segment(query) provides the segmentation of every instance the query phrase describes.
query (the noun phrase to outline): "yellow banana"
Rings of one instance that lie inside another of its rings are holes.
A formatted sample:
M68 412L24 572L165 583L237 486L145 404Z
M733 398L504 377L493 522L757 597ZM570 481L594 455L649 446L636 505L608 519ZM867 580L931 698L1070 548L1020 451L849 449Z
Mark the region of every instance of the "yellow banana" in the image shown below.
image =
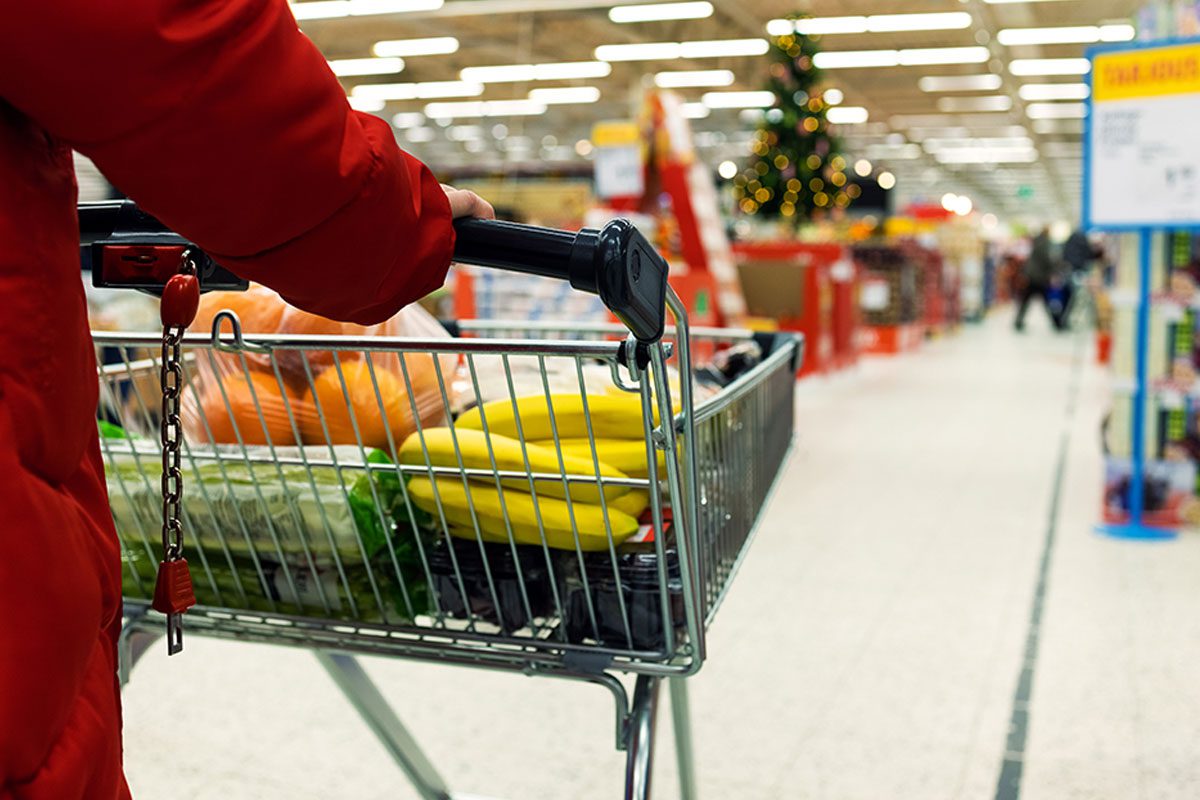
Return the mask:
M649 505L649 494L646 490L636 489L625 494L613 500L607 500L607 509L615 509L630 515L636 519L642 514Z
M631 477L648 477L648 469L644 439L626 439L596 438L596 454L602 464L620 471ZM564 455L571 455L592 464L592 449L588 438L565 439L560 442ZM656 458L659 475L665 475L665 453L656 449ZM554 447L553 440L534 442L551 451Z
M585 551L606 550L609 545L604 514L599 506L573 502L569 510L566 500L539 497L536 506L530 494L514 491L504 491L502 508L499 493L494 487L470 484L470 500L461 480L457 478L437 478L435 495L433 482L426 478L412 478L406 486L414 504L438 519L438 499L447 522L474 532L474 523L471 512L472 505L481 531L499 541L508 541L508 529L510 525L517 544L542 544L542 539L538 523L539 511L546 544L551 548L575 550L575 537L571 523L573 517L581 549ZM610 507L607 514L614 545L618 545L635 533L639 526L634 517Z
M586 417L584 411L583 398L578 394L552 394L551 399L555 429L551 425L551 413L545 395L533 395L517 398L516 402L521 428L519 436L512 401L506 398L485 403L482 408L489 432L530 441L553 439L587 438L588 434L587 420L590 416L593 437L605 438L644 439L641 398L629 394L615 395L597 394L588 396ZM480 406L464 412L456 421L456 427L483 430ZM657 424L658 414L655 408L654 419Z
M409 435L399 450L399 461L405 464L426 465L425 452L433 466L459 468L459 455L465 468L491 470L494 455L496 468L502 471L526 471L525 453L528 457L530 472L575 475L592 477L591 483L569 482L572 501L595 504L599 502L600 490L595 478L596 470L591 457L577 458L564 451L562 468L555 450L529 443L523 449L519 441L493 432L487 437L481 431L458 426L452 430L448 427L432 428ZM534 483L539 496L565 498L566 492L562 479L538 479ZM504 487L528 492L529 478L513 478L501 481ZM605 484L604 491L605 499L614 499L628 492L630 487ZM600 476L608 478L626 478L625 473L602 463L600 467ZM479 483L490 483L494 488L494 479L478 478Z

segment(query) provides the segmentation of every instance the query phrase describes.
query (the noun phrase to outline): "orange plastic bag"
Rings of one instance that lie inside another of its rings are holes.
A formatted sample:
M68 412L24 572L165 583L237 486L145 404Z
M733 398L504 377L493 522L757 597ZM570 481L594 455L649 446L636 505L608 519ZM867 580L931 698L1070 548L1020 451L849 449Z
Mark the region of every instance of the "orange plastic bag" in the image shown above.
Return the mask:
M194 350L189 387L185 389L181 407L184 434L195 444L296 445L358 445L390 451L399 446L420 421L422 425L442 425L453 403L452 389L458 356L408 350L398 341L394 350L367 352L362 347L372 337L386 336L413 339L449 339L443 327L418 305L409 306L384 323L368 327L325 319L289 306L272 291L255 286L247 293L215 293L205 296L193 330L211 331L212 318L225 307L237 312L249 349L241 353L221 352L208 348ZM331 347L268 346L269 352L258 352L254 334L286 334L335 337L339 340Z

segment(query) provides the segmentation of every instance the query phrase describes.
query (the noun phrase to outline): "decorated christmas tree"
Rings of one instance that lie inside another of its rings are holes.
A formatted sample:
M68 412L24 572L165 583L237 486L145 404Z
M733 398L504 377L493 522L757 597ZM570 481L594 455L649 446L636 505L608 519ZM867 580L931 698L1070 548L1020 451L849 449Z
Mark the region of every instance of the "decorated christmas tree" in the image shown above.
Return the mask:
M827 116L829 104L819 86L821 75L813 62L819 49L816 37L792 33L772 39L769 88L776 97L775 104L767 110L751 144L752 157L748 168L735 179L735 193L741 210L745 213L784 220L796 225L832 209L848 207L860 193L860 188L849 181L846 158L839 153L838 141L831 131Z

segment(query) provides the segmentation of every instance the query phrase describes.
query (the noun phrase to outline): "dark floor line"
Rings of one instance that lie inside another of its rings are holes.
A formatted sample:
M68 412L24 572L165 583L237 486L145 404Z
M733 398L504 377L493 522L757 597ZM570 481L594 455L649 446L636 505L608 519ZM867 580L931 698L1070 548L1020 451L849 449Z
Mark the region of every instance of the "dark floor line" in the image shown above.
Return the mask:
M1030 717L1029 704L1034 682L1036 663L1039 652L1040 634L1052 554L1057 535L1059 509L1066 468L1066 462L1070 441L1071 424L1075 415L1083 356L1082 337L1077 335L1074 350L1065 419L1059 442L1046 530L1017 686L1014 695L1007 738L995 794L995 800L1019 800Z

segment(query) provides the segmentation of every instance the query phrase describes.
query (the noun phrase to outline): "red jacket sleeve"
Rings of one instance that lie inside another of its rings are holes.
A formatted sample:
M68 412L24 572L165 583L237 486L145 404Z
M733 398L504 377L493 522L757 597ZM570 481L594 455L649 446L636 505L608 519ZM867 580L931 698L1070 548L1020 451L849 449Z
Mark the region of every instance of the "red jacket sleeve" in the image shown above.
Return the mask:
M376 323L441 284L454 249L449 202L428 169L398 148L388 123L351 110L324 58L298 28L284 0L123 0L117 4L86 0L49 0L11 6L0 29L0 97L93 160L115 185L166 224L197 243L230 269L274 288L295 305L333 318Z

